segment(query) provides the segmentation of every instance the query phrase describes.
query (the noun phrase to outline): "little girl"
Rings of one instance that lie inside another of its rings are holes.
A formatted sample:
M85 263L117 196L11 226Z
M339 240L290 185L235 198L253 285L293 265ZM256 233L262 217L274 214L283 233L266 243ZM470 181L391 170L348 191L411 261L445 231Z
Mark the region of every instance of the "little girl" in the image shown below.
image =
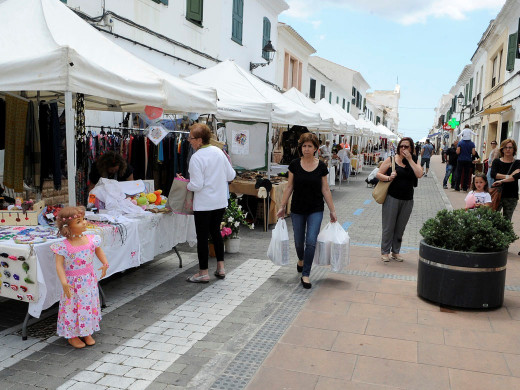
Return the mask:
M488 191L488 183L486 175L482 173L476 173L473 179L472 186L472 191L469 192L465 199L466 203L466 208L470 209L483 206L490 207L492 203L491 196Z
M101 240L99 236L83 235L86 229L85 208L81 207L66 207L60 210L57 217L57 226L61 235L65 237L64 241L52 244L51 249L56 255L56 270L63 289L60 301L57 328L58 335L66 338L71 345L76 348L81 348L95 344L92 334L100 329L99 324L101 317L97 278L93 266L94 252L103 265L98 269L102 271L101 278L105 276L109 266L105 255L100 246Z

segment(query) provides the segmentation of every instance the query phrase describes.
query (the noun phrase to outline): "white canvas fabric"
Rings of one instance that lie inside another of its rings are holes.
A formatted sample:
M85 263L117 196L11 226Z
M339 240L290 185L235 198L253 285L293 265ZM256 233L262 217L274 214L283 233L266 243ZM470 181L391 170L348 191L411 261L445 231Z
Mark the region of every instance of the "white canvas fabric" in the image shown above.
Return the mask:
M269 121L278 124L300 125L315 128L321 124L321 118L319 113L310 111L302 105L289 100L270 86L239 66L234 61L228 60L186 78L186 80L205 86L216 88L219 97L218 106L218 119L260 121Z
M305 107L311 111L316 112L321 116L322 122L317 129L321 132L326 132L331 131L340 132L344 129L339 122L335 122L333 118L326 112L322 111L319 107L302 93L294 87L282 94L287 98L296 103Z
M214 89L196 85L168 74L143 61L111 41L107 37L83 20L59 0L0 0L0 91L41 91L41 96L52 95L49 91L84 93L98 99L85 99L86 109L123 111L120 104L125 103L124 111L141 112L146 105L161 107L167 112L184 112L215 113L217 96Z

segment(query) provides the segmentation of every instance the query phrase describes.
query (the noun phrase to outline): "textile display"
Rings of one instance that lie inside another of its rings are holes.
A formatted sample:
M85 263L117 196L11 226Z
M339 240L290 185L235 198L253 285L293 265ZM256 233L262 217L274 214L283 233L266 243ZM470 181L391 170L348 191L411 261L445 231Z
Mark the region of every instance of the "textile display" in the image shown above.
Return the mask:
M5 135L6 115L6 107L5 102L4 100L0 98L0 150L4 150L5 148Z
M376 185L372 193L372 195L377 203L382 204L383 204L386 198L391 181L385 182L384 182L380 180ZM392 168L392 172L395 172L395 159L393 156L391 159Z
M265 123L226 122L226 138L232 141L229 153L233 167L239 167L247 169L265 169L267 166L267 139L268 125ZM244 154L247 145L255 145L251 148L247 147L249 149L248 154ZM237 135L238 139L234 139L234 135Z
M95 195L97 199L104 203L106 209L105 213L110 215L119 216L117 215L147 213L142 208L134 204L128 199L119 182L116 180L100 178L96 186L91 190L91 194Z
M41 191L41 147L39 125L36 115L34 104L33 101L29 102L25 140L24 169L24 180L27 185L33 187L37 192Z
M157 214L147 213L130 218L123 218L120 222L126 228L126 238L123 242L114 231L114 226L106 226L87 231L86 234L100 235L102 241L101 245L107 257L110 267L107 271L107 277L116 273L135 267L152 260L158 255L170 250L179 243L187 242L192 246L196 244L196 237L193 216L176 215L171 213L167 214ZM48 239L46 242L34 245L34 250L36 255L34 284L38 287L40 300L29 303L29 314L34 317L39 317L42 311L59 301L62 291L61 284L56 274L55 257L49 246L63 239L54 240ZM6 253L15 249L29 248L29 245L18 245L11 239L6 239L1 244L8 249ZM94 263L94 269L99 279L101 263L95 258Z
M6 119L5 144L6 150L4 160L4 186L14 189L15 192L23 192L24 154L26 130L27 119L29 103L23 100L7 95L6 98Z
M0 273L1 271L0 279L1 283L0 288L0 296L30 303L36 303L40 299L38 281L37 260L33 246L26 245L13 247L8 245L0 245Z

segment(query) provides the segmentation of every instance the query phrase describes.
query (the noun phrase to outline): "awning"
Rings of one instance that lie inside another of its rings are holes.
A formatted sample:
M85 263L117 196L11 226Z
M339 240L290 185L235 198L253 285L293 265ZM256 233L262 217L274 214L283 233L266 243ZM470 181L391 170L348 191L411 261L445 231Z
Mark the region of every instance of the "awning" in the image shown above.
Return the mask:
M435 132L437 133L430 134L426 137L431 138L432 138L441 134L441 132Z
M505 106L501 106L490 108L489 108L485 110L479 114L480 116L494 114L500 113L504 111L508 110L512 108L512 105L507 105Z

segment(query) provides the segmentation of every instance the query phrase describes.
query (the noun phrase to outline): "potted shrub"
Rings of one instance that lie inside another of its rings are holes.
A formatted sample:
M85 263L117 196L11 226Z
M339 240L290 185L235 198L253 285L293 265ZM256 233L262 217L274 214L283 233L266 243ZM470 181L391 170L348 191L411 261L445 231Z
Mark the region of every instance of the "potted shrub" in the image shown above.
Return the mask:
M226 236L225 241L225 248L227 253L235 253L239 252L240 246L240 238L239 234L241 225L244 225L254 230L254 224L248 223L246 219L248 213L243 211L242 206L238 204L236 196L232 195L229 200L228 205L224 214L221 229L230 229L231 233Z
M512 223L487 206L467 211L463 209L450 211L442 210L433 218L426 221L420 231L424 239L420 242L418 273L418 295L431 301L445 305L468 308L495 308L503 305L508 246L518 238L514 232Z

